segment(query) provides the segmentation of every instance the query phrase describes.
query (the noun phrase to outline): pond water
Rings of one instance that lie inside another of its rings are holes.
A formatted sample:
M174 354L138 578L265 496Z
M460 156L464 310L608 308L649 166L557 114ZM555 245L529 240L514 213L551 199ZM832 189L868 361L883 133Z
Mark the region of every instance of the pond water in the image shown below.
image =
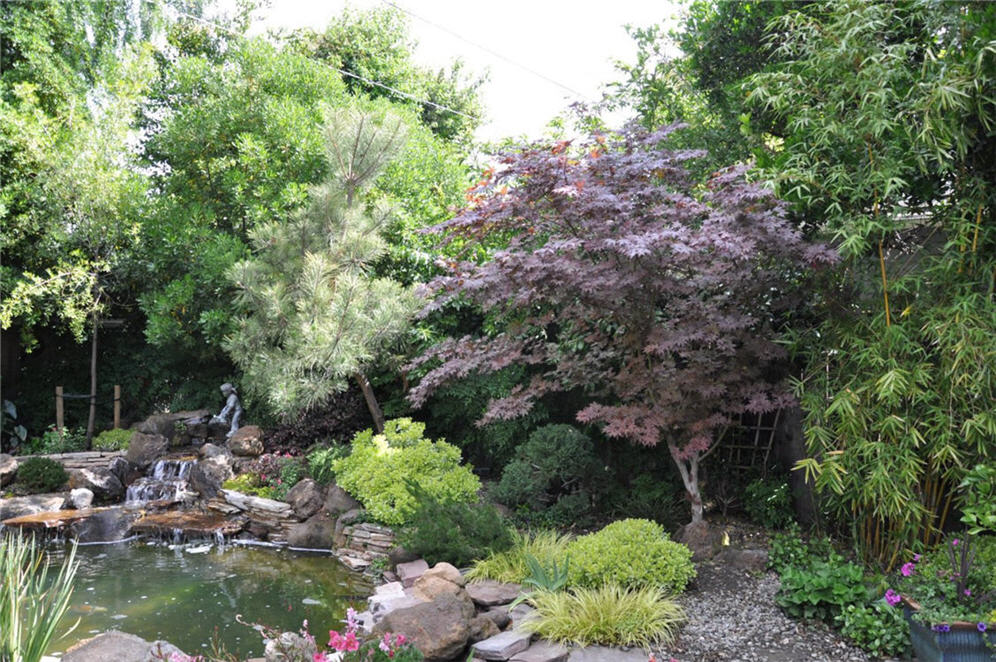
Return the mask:
M54 640L49 652L57 654L78 641L114 628L151 640L166 639L191 655L209 653L213 637L229 651L243 658L263 655L262 639L256 631L235 621L238 613L246 623L259 623L282 630L299 630L305 618L319 642L344 619L347 607L364 610L366 597L373 591L368 580L350 571L331 556L257 547L192 545L170 547L136 540L132 543L78 547L80 564L68 618L62 624L67 625L80 618L79 625L70 635ZM50 547L51 562L60 564L68 548Z

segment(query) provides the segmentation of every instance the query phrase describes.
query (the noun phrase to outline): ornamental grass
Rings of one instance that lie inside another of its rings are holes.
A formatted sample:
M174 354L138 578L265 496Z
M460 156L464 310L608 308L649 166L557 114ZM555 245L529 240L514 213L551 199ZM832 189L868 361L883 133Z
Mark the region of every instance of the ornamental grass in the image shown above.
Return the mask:
M562 565L567 555L567 548L572 539L571 535L563 535L551 530L541 530L533 532L513 532L513 545L510 549L500 552L493 552L487 557L476 562L467 576L470 581L481 581L489 579L501 582L521 583L531 574L527 558L531 556L543 567L552 567L555 563Z
M545 638L559 643L583 646L594 644L649 647L673 642L686 619L684 609L660 588L650 587L624 589L617 585L610 584L595 588L579 588L564 592L538 592L529 599L537 611L536 616L523 622L523 627Z

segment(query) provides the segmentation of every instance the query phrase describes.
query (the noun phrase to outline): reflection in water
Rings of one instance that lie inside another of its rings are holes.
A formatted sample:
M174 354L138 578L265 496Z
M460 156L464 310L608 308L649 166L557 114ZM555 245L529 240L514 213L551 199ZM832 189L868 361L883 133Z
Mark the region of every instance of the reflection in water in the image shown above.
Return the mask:
M69 635L53 642L50 652L64 651L73 644L105 630L118 629L152 640L165 639L192 655L208 649L216 627L219 641L231 652L243 657L262 655L262 640L255 631L235 621L237 613L245 620L285 630L298 630L306 618L320 642L327 630L338 626L349 606L362 610L371 585L329 556L239 546L213 547L208 553L190 554L188 550L199 545L175 548L139 543L78 548L79 567L68 619L63 622L65 626L80 618L79 626ZM54 547L49 551L52 562L61 562L65 549Z

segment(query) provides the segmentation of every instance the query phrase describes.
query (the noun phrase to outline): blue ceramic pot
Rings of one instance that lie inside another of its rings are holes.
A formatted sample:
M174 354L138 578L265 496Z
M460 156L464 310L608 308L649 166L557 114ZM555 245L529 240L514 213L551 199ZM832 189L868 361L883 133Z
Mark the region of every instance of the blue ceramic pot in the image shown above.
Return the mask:
M996 662L996 632L979 632L976 624L966 623L952 623L948 632L937 632L911 617L914 612L909 603L904 601L904 611L906 619L909 623L913 650L919 662Z

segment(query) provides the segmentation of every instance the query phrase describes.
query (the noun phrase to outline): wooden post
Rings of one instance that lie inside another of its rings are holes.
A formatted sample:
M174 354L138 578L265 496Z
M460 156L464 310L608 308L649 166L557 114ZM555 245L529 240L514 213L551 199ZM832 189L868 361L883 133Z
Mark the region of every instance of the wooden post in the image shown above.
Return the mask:
M114 398L113 405L114 429L120 429L120 409L121 389L120 385L114 385Z
M57 431L61 434L64 427L64 414L63 391L63 386L56 386L56 425Z

